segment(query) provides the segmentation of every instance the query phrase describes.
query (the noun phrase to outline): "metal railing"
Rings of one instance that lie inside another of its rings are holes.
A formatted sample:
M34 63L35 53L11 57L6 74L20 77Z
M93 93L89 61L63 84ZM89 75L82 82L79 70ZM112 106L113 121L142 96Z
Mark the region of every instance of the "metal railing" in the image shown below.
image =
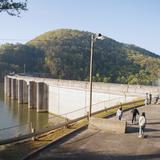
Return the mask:
M92 105L92 113L103 110L104 109L109 108L115 105L118 105L119 104L128 102L132 100L133 102L133 99L131 99L124 97L117 97L119 98L115 98L104 101L99 102ZM62 114L62 116L68 119L72 119L72 120L82 116L87 115L87 114L89 111L89 105L84 107L83 107L79 109L66 113Z
M28 124L14 126L6 128L0 129L0 145L14 142L30 138L50 131L56 129L64 127L72 123L77 122L77 121L88 117L88 110L89 106L87 106L77 110L63 114L58 116L54 116L49 118L48 121L49 122L45 127L38 130L33 130L32 125L31 123L26 123ZM119 106L132 105L132 107L142 105L144 104L144 100L139 100L122 104L123 103L119 100L123 100L120 98L112 99L108 101L104 101L94 104L93 105L93 115L101 112L106 111L113 108L118 108ZM57 121L57 118L61 118L61 121ZM68 117L72 117L72 119L71 119ZM80 115L78 118L77 115ZM75 119L74 117L75 115Z

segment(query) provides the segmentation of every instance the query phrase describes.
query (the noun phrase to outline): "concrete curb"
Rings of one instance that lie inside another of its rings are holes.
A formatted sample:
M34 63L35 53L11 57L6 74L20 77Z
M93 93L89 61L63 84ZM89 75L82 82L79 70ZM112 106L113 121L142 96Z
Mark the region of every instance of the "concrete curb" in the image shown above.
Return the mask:
M50 147L51 145L56 146L63 143L68 139L74 136L88 128L88 123L87 125L83 125L83 126L68 133L67 134L60 137L54 140L48 144L35 150L32 152L31 152L26 156L21 159L23 160L31 160L33 158L43 150L44 150ZM110 118L114 116L115 116L116 113L114 113L105 117L103 118ZM126 112L132 109L133 108L129 108L125 110L123 111ZM142 107L143 105L139 106L137 107Z
M84 125L79 128L72 131L68 133L67 134L60 137L54 140L48 144L37 149L32 152L31 152L26 156L21 159L24 160L29 160L33 158L43 150L47 149L48 148L52 145L52 146L56 146L65 142L67 139L72 137L78 134L86 129L87 129L88 125L89 124L85 125Z

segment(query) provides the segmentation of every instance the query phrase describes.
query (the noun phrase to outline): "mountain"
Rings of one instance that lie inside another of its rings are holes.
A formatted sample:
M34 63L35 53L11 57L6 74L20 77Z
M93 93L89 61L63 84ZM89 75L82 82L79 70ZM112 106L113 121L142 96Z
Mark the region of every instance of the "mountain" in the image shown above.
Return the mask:
M44 68L42 63L44 58L44 56L43 51L33 46L31 46L20 44L6 44L0 46L0 79L3 79L4 75L5 75L11 72L21 73L24 72L24 68L26 65L27 72L38 72L42 70Z
M14 50L15 58L11 52L6 55L12 55L12 61L9 61L1 57L6 57L4 50L8 51L7 47L3 49L5 47L0 47L0 62L8 64L12 68L18 65L20 70L24 69L23 68L22 64L26 64L26 70L30 72L47 72L51 74L53 78L67 79L78 80L88 80L89 74L90 48L91 40L91 36L93 33L89 32L67 29L60 29L45 33L28 42L19 48L25 48L20 53L19 49L14 49ZM128 44L120 43L106 36L104 40L98 40L94 43L93 66L93 80L96 81L108 82L117 83L140 84L144 84L148 85L159 78L160 66L160 56L153 53L137 46ZM13 58L17 59L22 54L32 59L31 63L27 63L25 59L21 60L20 64L18 64L19 60L13 63ZM11 46L14 48L16 45ZM33 53L34 57L31 57Z

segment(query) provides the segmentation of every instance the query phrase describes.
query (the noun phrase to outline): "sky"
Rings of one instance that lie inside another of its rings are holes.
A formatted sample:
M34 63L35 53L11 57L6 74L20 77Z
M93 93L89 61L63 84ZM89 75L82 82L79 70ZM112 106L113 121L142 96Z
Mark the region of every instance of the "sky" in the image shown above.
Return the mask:
M20 17L9 16L7 13L3 12L0 13L0 43L7 43L5 42L14 43L18 42L23 43L28 41L45 32L57 29L65 28L76 29L95 33L99 33L123 43L133 44L141 47L160 55L160 0L28 0L28 11L22 12Z

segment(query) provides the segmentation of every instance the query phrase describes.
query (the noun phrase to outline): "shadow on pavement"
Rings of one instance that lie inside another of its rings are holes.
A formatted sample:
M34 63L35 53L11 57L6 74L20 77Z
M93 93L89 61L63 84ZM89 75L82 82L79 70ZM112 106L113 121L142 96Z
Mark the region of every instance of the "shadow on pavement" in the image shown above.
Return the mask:
M160 134L159 136L154 136L156 135L152 136L154 135L149 135L145 138L160 138Z
M150 123L146 123L149 124L160 124L160 122L148 122Z
M75 150L67 152L67 150L63 151L63 153L57 155L57 153L53 153L52 155L48 156L42 156L41 158L35 159L33 160L159 160L160 158L160 153L151 154L143 155L115 155L104 153L99 152L97 153L87 152L83 150Z
M127 129L127 133L135 133L139 132L139 127L137 126L138 127L134 127L128 126ZM159 129L147 128L145 128L145 132L153 132L153 131L155 132L158 131L156 132L160 131Z

